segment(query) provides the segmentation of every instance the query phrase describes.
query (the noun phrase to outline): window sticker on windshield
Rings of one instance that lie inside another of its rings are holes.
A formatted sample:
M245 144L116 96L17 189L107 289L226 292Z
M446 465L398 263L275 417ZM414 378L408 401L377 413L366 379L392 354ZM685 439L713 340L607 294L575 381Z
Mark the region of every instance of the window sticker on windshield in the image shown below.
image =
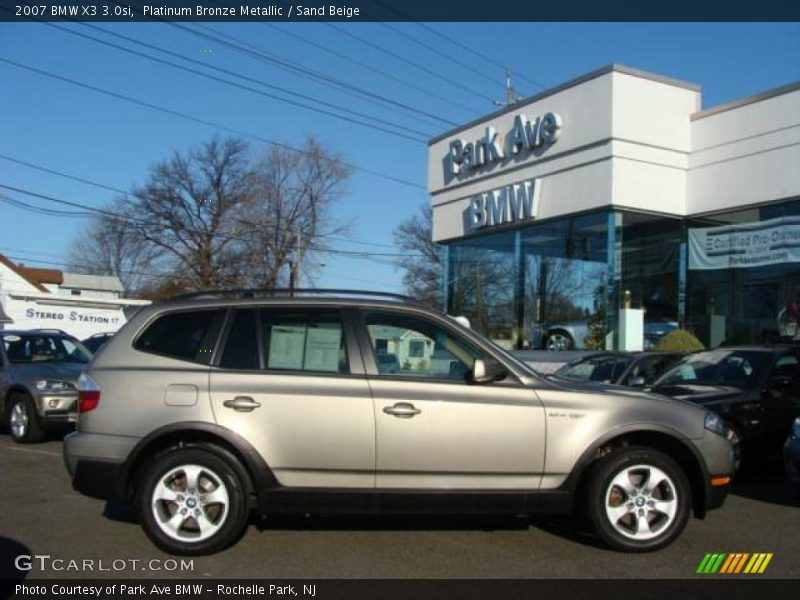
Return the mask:
M317 327L309 329L306 340L305 353L305 370L339 372L339 357L341 344L342 330L338 324L322 324Z

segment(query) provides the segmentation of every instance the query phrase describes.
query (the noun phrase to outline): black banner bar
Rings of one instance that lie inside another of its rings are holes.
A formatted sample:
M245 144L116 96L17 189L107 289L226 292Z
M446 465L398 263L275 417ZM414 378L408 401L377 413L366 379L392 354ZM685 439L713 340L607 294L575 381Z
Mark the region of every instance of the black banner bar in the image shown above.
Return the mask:
M187 21L241 22L254 21L293 22L332 21L378 21L468 22L619 21L800 21L800 0L727 0L669 0L653 1L631 0L482 0L210 0L0 0L0 21L25 22L34 19L50 21L114 21L118 22ZM469 40L479 50L483 44L501 44L502 40Z
M750 600L767 595L773 600L796 598L796 581L760 579L756 576L703 576L690 580L631 579L625 580L534 580L249 580L58 580L2 581L9 598L34 600L95 599L115 599L142 600L146 598L214 600L252 600L258 598L317 600L344 600L389 598L395 600L457 599L462 600L529 600L540 598L555 600L605 600L618 597L624 598L645 597L649 600L715 600Z

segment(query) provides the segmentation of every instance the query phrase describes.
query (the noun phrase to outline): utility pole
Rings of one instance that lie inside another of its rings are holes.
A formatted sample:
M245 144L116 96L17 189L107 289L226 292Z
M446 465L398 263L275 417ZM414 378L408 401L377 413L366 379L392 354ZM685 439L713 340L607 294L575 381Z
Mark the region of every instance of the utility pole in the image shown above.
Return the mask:
M289 288L292 292L300 282L300 271L303 255L302 235L299 231L295 236L295 246L292 259L289 263L290 269Z
M493 105L506 107L510 106L523 99L523 97L516 94L511 81L512 73L511 69L506 69L505 92L505 101L501 101L497 100L493 101Z

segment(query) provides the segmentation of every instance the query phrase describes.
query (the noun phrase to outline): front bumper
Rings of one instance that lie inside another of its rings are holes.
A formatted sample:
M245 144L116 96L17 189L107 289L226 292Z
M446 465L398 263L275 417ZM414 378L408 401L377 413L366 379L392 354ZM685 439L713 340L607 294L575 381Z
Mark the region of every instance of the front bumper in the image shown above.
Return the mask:
M77 421L77 402L78 398L77 394L42 394L37 397L36 402L39 414L43 422L62 423Z

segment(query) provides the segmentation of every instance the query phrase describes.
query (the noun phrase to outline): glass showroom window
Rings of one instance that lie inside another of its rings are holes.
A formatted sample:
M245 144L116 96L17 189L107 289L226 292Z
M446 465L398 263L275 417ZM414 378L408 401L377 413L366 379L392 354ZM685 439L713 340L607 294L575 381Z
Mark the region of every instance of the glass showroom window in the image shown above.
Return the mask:
M687 324L707 347L716 347L723 343L768 343L797 340L800 329L798 323L800 308L800 201L795 201L692 219L688 221Z
M618 284L615 293L621 309L629 298L630 308L644 308L644 349L652 349L662 337L679 326L682 311L679 302L681 249L683 222L680 218L670 218L626 211L620 211L617 221L621 226L617 230L617 246L621 249Z
M543 348L558 342L558 349L605 348L609 327L607 306L609 290L608 211L532 225L521 232L524 277L523 281L524 315L523 329L528 347Z
M472 327L485 334L502 346L510 349L519 345L519 336L516 321L515 289L518 271L515 259L515 242L516 232L501 232L463 240L451 243L448 248L447 283L447 309L450 314L465 316L470 319Z

